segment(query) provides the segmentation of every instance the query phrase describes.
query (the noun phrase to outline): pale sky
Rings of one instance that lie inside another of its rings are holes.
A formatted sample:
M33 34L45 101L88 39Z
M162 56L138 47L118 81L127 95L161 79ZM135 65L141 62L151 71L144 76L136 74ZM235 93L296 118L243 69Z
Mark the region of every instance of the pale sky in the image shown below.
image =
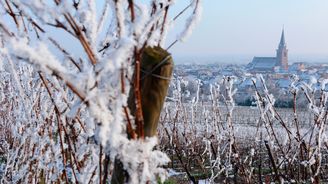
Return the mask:
M285 36L290 58L303 58L320 57L328 61L328 0L203 0L203 14L200 22L189 39L183 43L178 43L169 50L175 57L208 57L218 62L218 56L223 56L232 62L238 61L240 56L246 57L244 62L248 62L254 56L274 56L280 38L283 24L285 28ZM174 27L169 33L166 43L168 45L174 41L177 35L184 27L186 16L190 15L190 9L174 23ZM171 7L169 16L174 17L189 4L191 0L175 0L175 5ZM97 5L100 6L104 0L97 0ZM149 2L149 0L135 0L142 2L142 1ZM70 43L67 45L74 45Z
M203 0L203 14L202 19L187 42L177 44L170 50L174 55L183 56L193 55L198 56L242 55L273 56L278 45L283 25L284 25L287 45L290 55L299 56L328 56L328 0ZM175 8L171 13L172 16L188 4L189 0L177 0ZM169 36L167 43L168 44L174 40L177 31L182 28L183 22L176 22L175 29Z

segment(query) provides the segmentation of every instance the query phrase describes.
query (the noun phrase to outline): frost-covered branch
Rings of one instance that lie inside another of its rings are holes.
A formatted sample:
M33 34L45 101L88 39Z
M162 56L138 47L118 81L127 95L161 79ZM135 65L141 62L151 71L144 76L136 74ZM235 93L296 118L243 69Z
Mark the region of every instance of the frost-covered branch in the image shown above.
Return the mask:
M167 175L162 166L170 162L165 154L155 149L157 142L156 137L146 138L143 133L144 120L142 111L141 82L142 61L145 49L164 44L166 32L170 30L169 22L173 20L169 15L169 7L174 5L172 0L154 1L150 4L136 1L108 0L102 2L85 0L77 1L41 1L1 0L0 10L5 15L0 18L1 60L10 76L9 84L15 87L5 89L9 95L6 109L8 116L3 118L13 124L13 139L7 157L7 162L3 182L41 183L60 182L92 183L109 181L114 167L109 161L119 160L128 174L127 183L156 182L159 176L163 181ZM195 1L195 10L188 22L193 22L201 4ZM128 106L130 91L134 91L135 101ZM131 113L133 108L137 109L136 113ZM96 7L103 7L100 11Z

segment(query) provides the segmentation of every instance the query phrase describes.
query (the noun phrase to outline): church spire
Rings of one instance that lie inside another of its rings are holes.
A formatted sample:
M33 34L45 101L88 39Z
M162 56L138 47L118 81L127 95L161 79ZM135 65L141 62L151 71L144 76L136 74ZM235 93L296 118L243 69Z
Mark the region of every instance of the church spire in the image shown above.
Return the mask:
M284 29L283 27L280 41L277 51L277 55L276 56L277 62L277 66L280 66L281 69L287 71L288 69L288 52L287 47L285 41Z
M285 46L285 40L284 31L284 27L283 27L280 41L279 46L279 47L284 46Z

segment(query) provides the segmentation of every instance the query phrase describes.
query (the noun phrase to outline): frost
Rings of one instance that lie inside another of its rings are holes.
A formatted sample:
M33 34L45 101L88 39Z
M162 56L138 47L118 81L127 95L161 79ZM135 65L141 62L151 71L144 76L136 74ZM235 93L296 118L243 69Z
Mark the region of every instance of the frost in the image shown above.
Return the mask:
M202 8L201 6L202 0L193 0L192 3L192 7L194 7L194 10L192 14L188 19L185 26L184 30L178 35L178 39L182 41L186 41L186 40L191 34L197 23L200 21L202 12Z
M131 127L135 129L134 118L129 110L125 111L134 74L136 60L140 60L144 48L150 46L157 46L165 42L165 35L170 31L173 20L168 16L164 24L165 7L173 6L174 1L168 0L154 1L155 9L152 4L135 1L132 6L128 1L119 0L115 1L106 0L101 12L97 9L98 1L85 0L77 1L31 1L12 0L7 3L1 2L0 10L5 15L3 19L13 21L17 16L17 24L11 21L10 27L1 22L0 27L2 33L0 39L1 62L8 66L1 67L0 75L9 72L8 77L1 82L0 90L5 89L0 96L1 103L5 103L4 108L8 114L3 122L10 122L12 143L11 148L8 152L4 176L1 182L6 183L51 183L55 182L64 183L99 183L103 178L105 161L119 159L128 173L130 178L129 183L138 183L157 182L159 176L162 181L167 177L167 171L162 167L170 161L167 155L156 148L158 141L156 137L150 138L130 138L127 134L127 125L131 122ZM201 11L201 0L195 0L192 7L194 11L188 21L186 30L181 35L183 41L189 35L199 19ZM198 97L193 104L197 112L197 106L200 102ZM15 17L11 18L9 6L14 10ZM67 36L75 42L65 44ZM108 178L110 179L113 168L108 168ZM177 92L173 99L181 97ZM178 92L182 92L179 82L178 87ZM236 92L231 91L231 96Z
M320 82L321 86L321 90L326 90L326 87L328 83L328 79L325 79Z
M52 70L57 72L59 71L64 73L68 73L65 67L61 65L61 64L55 57L48 49L46 45L44 43L40 42L38 44L35 48L29 46L27 42L27 40L23 39L19 40L13 39L11 42L11 46L12 52L15 52L15 55L21 58L26 59L42 68L42 70L48 71Z

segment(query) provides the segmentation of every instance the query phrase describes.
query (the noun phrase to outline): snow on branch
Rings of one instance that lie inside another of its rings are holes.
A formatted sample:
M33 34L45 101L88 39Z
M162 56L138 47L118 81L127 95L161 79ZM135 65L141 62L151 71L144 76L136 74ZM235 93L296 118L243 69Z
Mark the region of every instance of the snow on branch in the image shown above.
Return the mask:
M185 26L184 30L178 35L178 40L185 41L191 35L193 30L196 26L199 21L200 21L202 12L202 5L201 7L202 0L194 0L191 2L191 6L194 9L192 14L188 19Z
M169 6L173 6L173 0L154 1L150 4L138 1L108 0L103 2L104 7L99 10L98 1L86 0L75 1L15 0L1 0L0 12L4 12L4 16L0 21L1 57L11 59L10 80L10 85L17 85L11 88L6 88L11 103L6 106L9 116L4 118L13 124L13 138L4 175L2 182L43 183L59 182L102 183L110 181L113 168L109 161L119 159L130 178L128 183L141 183L156 182L159 176L163 181L167 175L166 170L162 167L170 161L165 153L155 149L157 142L157 137L136 139L127 133L127 129L132 129L136 127L133 116L127 107L127 101L130 90L139 86L140 81L134 79L134 73L139 73L143 50L147 47L161 45L169 28L169 22L173 22L168 15ZM201 11L201 0L192 1L193 12L187 22L187 28L181 36L184 41L198 21ZM27 93L23 101L20 94Z

